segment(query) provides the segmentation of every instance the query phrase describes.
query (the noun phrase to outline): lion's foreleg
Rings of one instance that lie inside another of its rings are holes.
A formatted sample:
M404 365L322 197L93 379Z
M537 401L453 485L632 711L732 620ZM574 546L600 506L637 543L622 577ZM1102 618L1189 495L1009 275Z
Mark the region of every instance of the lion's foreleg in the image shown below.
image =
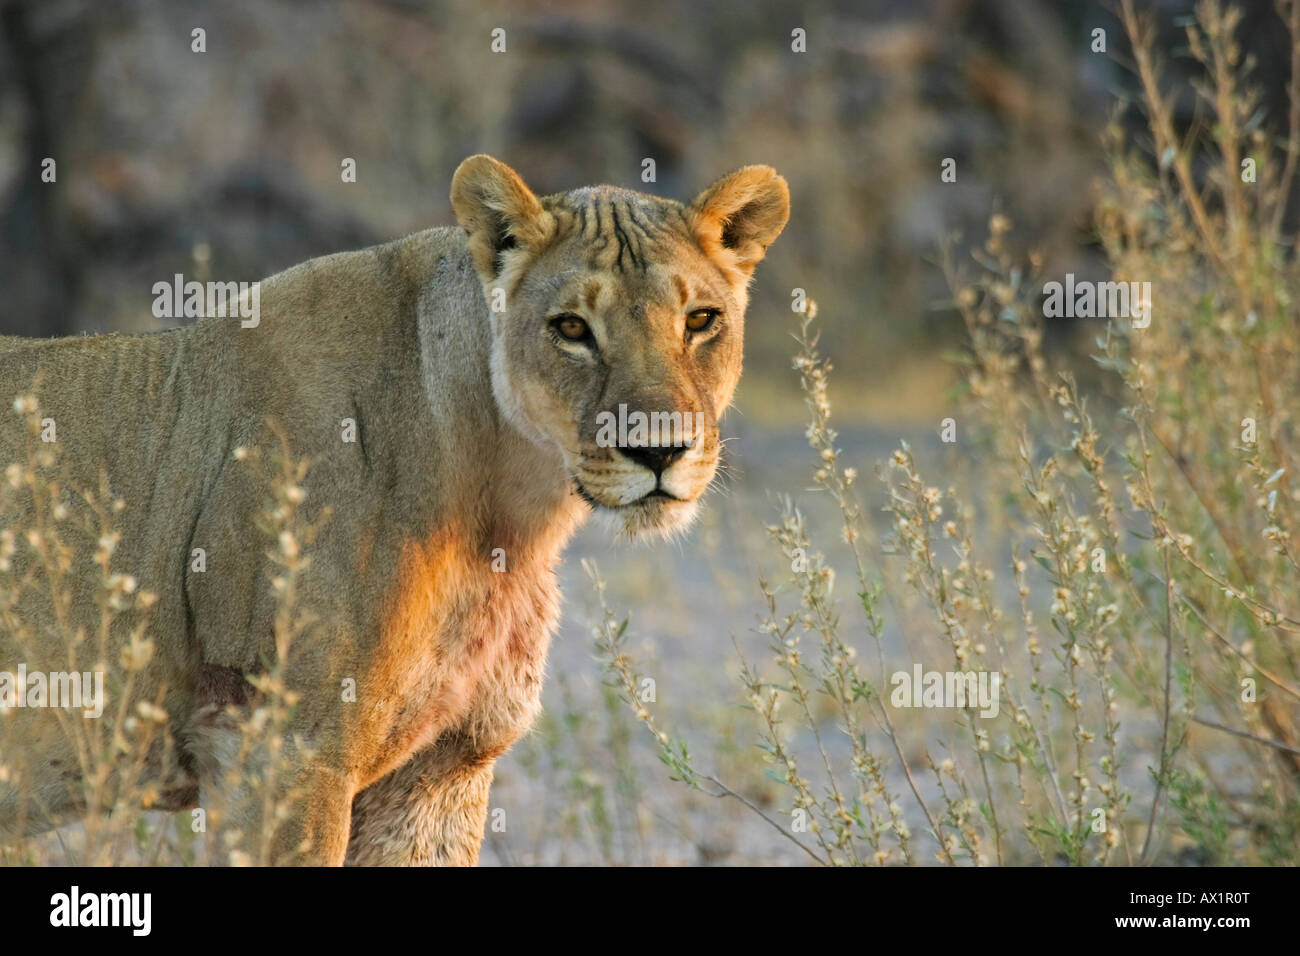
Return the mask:
M476 750L459 739L445 739L415 755L411 760L357 795L352 807L352 823L346 863L350 865L468 866L477 864L487 813L495 755Z

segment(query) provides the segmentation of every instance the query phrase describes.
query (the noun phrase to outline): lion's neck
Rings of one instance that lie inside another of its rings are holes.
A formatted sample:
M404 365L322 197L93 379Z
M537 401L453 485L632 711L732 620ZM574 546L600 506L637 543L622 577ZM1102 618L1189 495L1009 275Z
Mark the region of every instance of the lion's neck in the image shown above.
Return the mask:
M480 546L505 549L508 560L551 565L589 510L573 490L558 449L545 448L524 435L503 415L493 394L490 365L491 321L476 280L460 271L464 286L449 301L444 286L437 301L421 300L417 309L421 380L439 439L433 455L441 486L451 492L457 514L444 516L470 522L483 536ZM453 270L442 264L444 278Z
M496 536L508 538L547 563L553 562L589 511L572 487L559 455L539 447L502 419L488 472L491 476L486 501L489 513L488 523Z

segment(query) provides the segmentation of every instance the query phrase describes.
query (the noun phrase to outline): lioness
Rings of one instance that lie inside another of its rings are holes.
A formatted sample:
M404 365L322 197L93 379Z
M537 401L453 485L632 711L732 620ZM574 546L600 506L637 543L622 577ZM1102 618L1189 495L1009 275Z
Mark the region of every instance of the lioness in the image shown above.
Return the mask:
M460 164L450 197L461 228L437 228L378 247L309 261L262 282L258 323L212 317L157 335L0 341L0 398L33 395L59 446L66 489L98 488L101 474L124 507L110 561L158 598L150 619L157 649L132 686L136 699L165 702L173 761L151 752L152 771L173 770L156 788L154 807L224 807L213 829L268 835L275 863L474 864L478 859L494 762L537 716L546 651L559 614L554 569L565 542L588 513L604 514L629 535L669 532L689 522L719 463L718 420L739 381L747 281L789 216L787 183L768 166L747 166L719 180L688 205L605 185L538 198L508 165L481 154ZM274 446L278 435L312 466L301 488L307 517L328 514L297 582L297 600L315 622L292 648L286 683L298 696L280 752L288 770L265 780L271 799L236 799L231 781L255 680L274 658L275 566L259 521L268 493L243 451ZM21 709L3 716L29 772L20 787L0 775L0 836L43 830L85 810L79 757L50 710ZM33 587L0 613L0 670L66 667L68 634L96 634L101 612L98 584L86 579L66 606ZM0 584L38 571L26 529L40 517L29 503L0 527L11 543ZM0 432L0 470L30 454L33 437L8 407ZM618 441L600 440L610 416L650 415L651 427L618 429ZM56 637L36 646L15 637L14 620ZM665 429L672 412L703 427ZM259 817L282 799L291 812Z

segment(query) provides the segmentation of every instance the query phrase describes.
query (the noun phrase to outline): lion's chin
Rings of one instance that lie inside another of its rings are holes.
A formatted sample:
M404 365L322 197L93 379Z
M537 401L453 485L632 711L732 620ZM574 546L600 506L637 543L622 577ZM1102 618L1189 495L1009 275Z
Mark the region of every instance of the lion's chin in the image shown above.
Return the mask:
M622 506L610 507L594 502L593 511L615 537L642 540L655 540L670 537L686 529L694 519L698 510L698 500L684 500L661 497L647 497Z

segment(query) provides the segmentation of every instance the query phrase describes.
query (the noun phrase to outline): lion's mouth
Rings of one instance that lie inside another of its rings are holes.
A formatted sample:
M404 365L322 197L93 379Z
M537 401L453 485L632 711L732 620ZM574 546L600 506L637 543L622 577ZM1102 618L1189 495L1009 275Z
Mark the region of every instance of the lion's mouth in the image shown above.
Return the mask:
M619 505L611 505L600 500L585 488L579 479L573 478L575 491L592 509L602 509L613 511L646 506L659 501L683 502L687 500L676 496L659 487L655 488L641 497Z
M649 499L657 498L661 498L673 501L680 501L681 499L669 493L661 488L657 487L633 503L637 503L645 501Z

